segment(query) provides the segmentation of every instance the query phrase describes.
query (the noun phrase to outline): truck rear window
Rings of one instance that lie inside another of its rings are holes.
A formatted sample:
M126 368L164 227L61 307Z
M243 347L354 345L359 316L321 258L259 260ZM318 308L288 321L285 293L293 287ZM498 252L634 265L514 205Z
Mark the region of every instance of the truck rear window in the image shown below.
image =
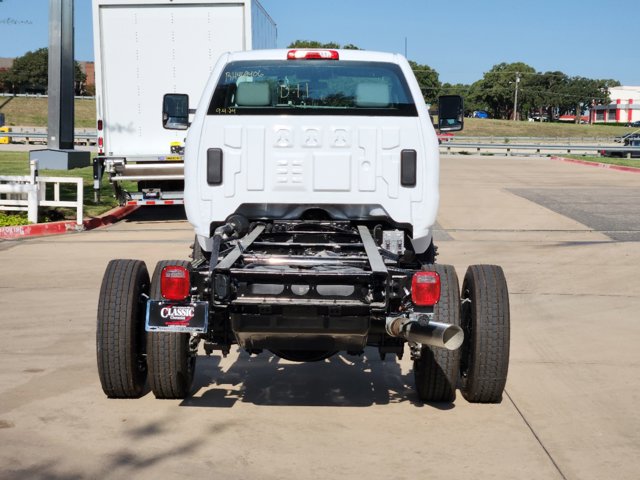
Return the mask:
M239 61L229 63L223 72L216 88L208 110L208 115L350 115L373 116L417 116L417 110L399 65L389 63L315 60L266 61Z

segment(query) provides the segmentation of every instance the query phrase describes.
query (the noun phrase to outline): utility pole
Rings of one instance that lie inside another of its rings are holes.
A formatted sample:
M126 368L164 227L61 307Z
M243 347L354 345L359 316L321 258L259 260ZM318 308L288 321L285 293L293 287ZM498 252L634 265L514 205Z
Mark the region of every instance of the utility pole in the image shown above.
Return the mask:
M74 21L73 12L74 0L49 0L48 97L48 150L30 151L30 160L38 160L40 169L57 169L66 170L79 167L90 166L90 152L74 151L74 46L73 29Z
M53 150L74 149L74 50L73 27L73 0L49 0L49 19L50 23L48 61L48 112L48 147Z
M520 80L520 76L519 72L516 72L515 89L514 105L513 120L516 121L517 119L517 114L518 94L518 88Z

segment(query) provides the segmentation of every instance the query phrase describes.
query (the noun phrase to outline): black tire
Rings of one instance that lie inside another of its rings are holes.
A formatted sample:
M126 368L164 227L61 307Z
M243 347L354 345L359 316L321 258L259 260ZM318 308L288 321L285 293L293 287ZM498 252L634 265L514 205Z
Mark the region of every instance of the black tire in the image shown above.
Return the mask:
M452 351L443 348L431 347L423 344L421 351L421 358L414 361L414 378L419 398L426 402L454 402L456 395L456 387L459 374L460 353L459 349ZM454 267L450 265L430 265L424 267L424 270L436 271L440 275L441 285L441 297L439 303L434 308L434 320L460 326L460 299L458 278Z
M464 398L473 403L500 403L506 382L508 370L510 341L510 313L507 283L502 268L494 265L473 265L468 268L464 279L462 291L462 325L465 334L461 362L461 390Z
M137 398L144 394L147 375L147 367L145 357L145 331L144 322L146 307L144 294L149 294L149 276L145 263L138 260L111 260L108 265L104 274L98 303L96 341L98 371L103 392L110 398Z
M191 354L189 345L190 337L189 333L155 332L147 332L147 363L149 371L149 379L150 387L157 399L183 399L189 395L192 386L197 356ZM161 299L160 282L161 270L168 265L177 265L189 268L190 262L181 260L174 260L170 261L161 261L157 263L152 278L150 295L153 300Z

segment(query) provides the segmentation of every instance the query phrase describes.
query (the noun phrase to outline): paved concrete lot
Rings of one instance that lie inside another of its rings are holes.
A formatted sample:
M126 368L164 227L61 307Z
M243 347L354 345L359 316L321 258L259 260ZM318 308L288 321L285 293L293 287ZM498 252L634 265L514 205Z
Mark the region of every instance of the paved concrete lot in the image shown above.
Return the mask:
M640 218L629 202L636 202L640 175L530 158L456 156L443 158L439 242L441 263L454 263L460 277L471 263L497 263L504 267L509 283L512 315L511 361L506 393L501 405L470 405L459 394L454 406L420 404L414 391L410 360L380 362L376 351L367 351L363 359L341 355L319 364L292 364L266 354L251 358L234 350L228 358L200 356L193 396L185 401L158 401L150 394L138 400L107 400L100 389L95 358L95 320L98 291L105 266L111 258L142 258L151 269L159 259L186 258L193 233L176 211L156 212L151 220L143 212L125 222L101 230L56 237L0 243L0 478L277 478L341 478L402 479L406 478L637 479L640 468L640 289L637 282L640 248L637 235L618 235L640 230ZM572 214L557 204L573 205L580 213ZM617 216L609 223L607 212Z
M562 214L605 234L612 239L623 241L640 241L640 190L636 187L623 187L611 185L592 187L546 188L523 188L509 189L515 194L535 202L558 213Z

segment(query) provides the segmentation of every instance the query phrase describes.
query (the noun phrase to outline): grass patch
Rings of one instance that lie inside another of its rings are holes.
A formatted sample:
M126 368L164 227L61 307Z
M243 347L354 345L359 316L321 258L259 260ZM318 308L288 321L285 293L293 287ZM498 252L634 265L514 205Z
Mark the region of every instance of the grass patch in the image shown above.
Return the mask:
M103 179L100 191L101 203L94 202L93 181L93 167L88 167L70 170L43 170L39 172L43 176L70 177L79 177L83 178L84 213L85 217L92 217L97 216L117 206L118 202L113 196L113 190L106 175ZM0 175L29 175L29 157L28 152L0 152ZM40 212L41 221L54 221L75 218L75 209L57 208L42 208ZM75 200L75 185L61 185L61 200ZM4 217L16 217L20 214L6 213ZM6 226L1 221L0 226ZM53 198L51 194L46 198ZM14 218L6 221L14 221Z
M506 137L547 137L570 138L611 138L628 133L633 130L619 125L605 125L601 124L583 125L560 123L517 121L489 119L466 118L464 131L454 134L461 138L466 136L497 137L501 141ZM24 126L47 127L47 117L48 101L46 97L0 97L0 112L5 113L7 126ZM95 99L75 99L75 128L95 128L96 122L96 104Z
M606 164L639 168L640 170L640 159L634 159L618 158L598 156L591 156L569 155L562 155L562 157L586 161Z
M48 97L0 97L0 113L5 113L5 121L7 126L23 126L46 127L48 123ZM76 128L95 128L96 122L96 104L95 99L75 99L74 122Z
M499 137L501 142L506 137L548 137L571 138L611 138L628 133L633 130L623 126L575 124L517 121L469 118L465 118L463 132L455 133L456 137L473 136Z

